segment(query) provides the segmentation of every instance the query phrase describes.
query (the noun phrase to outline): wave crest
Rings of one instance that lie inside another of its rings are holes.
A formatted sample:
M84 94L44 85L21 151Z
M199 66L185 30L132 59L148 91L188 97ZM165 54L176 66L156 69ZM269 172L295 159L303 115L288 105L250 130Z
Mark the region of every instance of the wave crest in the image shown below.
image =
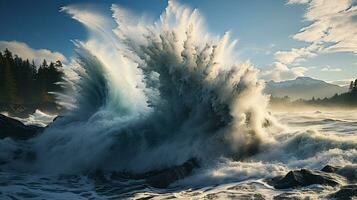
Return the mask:
M266 111L267 97L262 94L263 83L257 80L257 71L248 63L238 63L234 55L235 41L230 41L228 32L221 38L213 37L204 31L203 20L197 10L193 10L169 0L168 6L159 21L149 24L134 17L130 13L115 5L112 6L113 16L118 25L113 31L106 26L105 20L91 20L94 16L89 12L70 7L63 9L89 28L92 36L87 42L77 42L78 50L77 69L73 71L81 78L69 80L75 94L66 94L73 97L74 107L67 116L51 125L37 141L38 148L42 164L47 169L64 171L106 169L115 170L144 171L179 164L193 157L203 160L210 160L223 156L240 159L258 152L260 145L271 141L264 131L264 124L269 117ZM59 169L57 163L67 163ZM53 167L45 166L49 164Z

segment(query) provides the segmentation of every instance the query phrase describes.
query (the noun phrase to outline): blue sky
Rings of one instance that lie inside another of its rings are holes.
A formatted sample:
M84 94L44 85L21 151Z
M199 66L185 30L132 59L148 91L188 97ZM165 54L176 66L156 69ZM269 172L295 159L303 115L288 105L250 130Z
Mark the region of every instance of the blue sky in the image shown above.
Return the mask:
M303 0L290 0L291 5L285 0L190 0L179 0L183 3L193 8L198 8L205 18L208 30L216 34L222 34L226 31L230 31L233 38L238 38L239 42L237 48L240 60L247 60L266 73L262 77L266 79L280 80L291 79L300 75L310 76L329 81L357 78L357 59L355 49L350 49L356 44L346 39L348 46L344 45L346 50L340 48L327 53L319 47L327 49L330 41L323 39L316 42L319 48L311 48L311 34L307 33L298 39L294 38L301 28L308 27L313 24L316 16L312 14L308 20L305 14L318 13L327 13L332 16L339 10L319 10ZM168 4L166 0L127 0L105 1L80 0L76 1L62 0L38 0L30 1L8 0L0 0L0 23L2 27L0 31L0 48L11 46L11 41L15 41L26 44L29 50L47 49L51 52L38 51L28 56L46 57L51 56L56 52L63 54L68 60L73 54L74 47L71 41L75 39L85 40L87 36L85 28L79 23L63 12L59 12L60 7L72 4L90 4L102 12L111 15L109 6L113 3L118 4L139 14L145 13L156 19ZM346 22L350 30L357 31L354 23L356 18ZM328 23L331 21L323 21L320 23ZM345 38L352 37L347 34ZM293 61L290 60L293 53Z

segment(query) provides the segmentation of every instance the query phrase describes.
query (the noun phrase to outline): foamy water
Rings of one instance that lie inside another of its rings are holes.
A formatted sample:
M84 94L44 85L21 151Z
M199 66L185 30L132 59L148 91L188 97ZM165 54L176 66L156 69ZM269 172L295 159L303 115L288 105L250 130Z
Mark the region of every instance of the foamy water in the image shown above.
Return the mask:
M148 186L141 180L116 179L112 180L109 175L102 177L79 175L60 175L32 174L7 169L0 172L0 199L12 199L12 197L20 199L110 199L127 198L138 199L142 198L165 199L169 198L190 199L221 199L240 198L271 199L275 196L289 193L290 197L294 196L315 199L327 198L329 194L337 191L340 187L335 187L315 185L298 189L280 190L275 189L266 182L266 178L273 177L279 175L284 175L290 170L303 168L312 169L320 169L327 164L342 166L350 165L356 167L357 156L356 141L357 121L353 120L357 114L353 112L333 112L329 113L306 112L302 113L279 113L273 115L279 120L289 127L287 137L281 138L281 146L274 148L268 148L264 153L258 154L248 159L240 161L234 161L227 159L222 159L219 164L213 166L207 165L195 170L191 176L173 183L166 189L159 189Z

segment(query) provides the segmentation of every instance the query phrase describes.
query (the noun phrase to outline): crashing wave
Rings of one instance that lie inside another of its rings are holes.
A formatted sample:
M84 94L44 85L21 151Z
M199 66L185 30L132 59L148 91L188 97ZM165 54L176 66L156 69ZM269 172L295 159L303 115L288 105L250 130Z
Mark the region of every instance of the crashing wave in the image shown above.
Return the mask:
M68 77L66 85L73 91L58 97L63 105L68 105L72 108L66 116L52 124L35 142L39 156L40 166L47 170L63 172L84 171L99 169L138 171L145 171L180 164L193 157L203 160L211 160L222 156L237 159L241 159L257 153L261 146L272 141L263 128L269 117L266 109L267 97L262 94L263 83L257 80L257 71L248 63L239 63L234 56L235 41L230 41L228 32L221 38L211 36L204 31L203 20L197 10L193 10L169 0L168 6L157 22L149 23L134 16L117 5L112 6L113 16L118 26L112 31L108 24L108 19L95 13L84 10L72 5L62 9L87 27L92 35L87 42L76 42L78 58L75 67L69 74L74 78Z

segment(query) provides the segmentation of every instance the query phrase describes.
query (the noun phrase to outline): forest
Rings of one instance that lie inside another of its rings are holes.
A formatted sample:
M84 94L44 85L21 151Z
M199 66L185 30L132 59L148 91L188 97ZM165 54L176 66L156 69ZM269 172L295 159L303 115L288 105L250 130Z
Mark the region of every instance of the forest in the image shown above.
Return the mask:
M4 52L0 52L0 112L7 112L12 115L19 116L25 116L32 113L37 109L49 112L57 112L61 109L55 102L55 97L51 92L60 92L62 89L58 83L62 80L63 75L62 68L62 63L59 61L47 63L44 59L41 65L36 65L34 61L30 61L27 59L23 59L6 49Z

